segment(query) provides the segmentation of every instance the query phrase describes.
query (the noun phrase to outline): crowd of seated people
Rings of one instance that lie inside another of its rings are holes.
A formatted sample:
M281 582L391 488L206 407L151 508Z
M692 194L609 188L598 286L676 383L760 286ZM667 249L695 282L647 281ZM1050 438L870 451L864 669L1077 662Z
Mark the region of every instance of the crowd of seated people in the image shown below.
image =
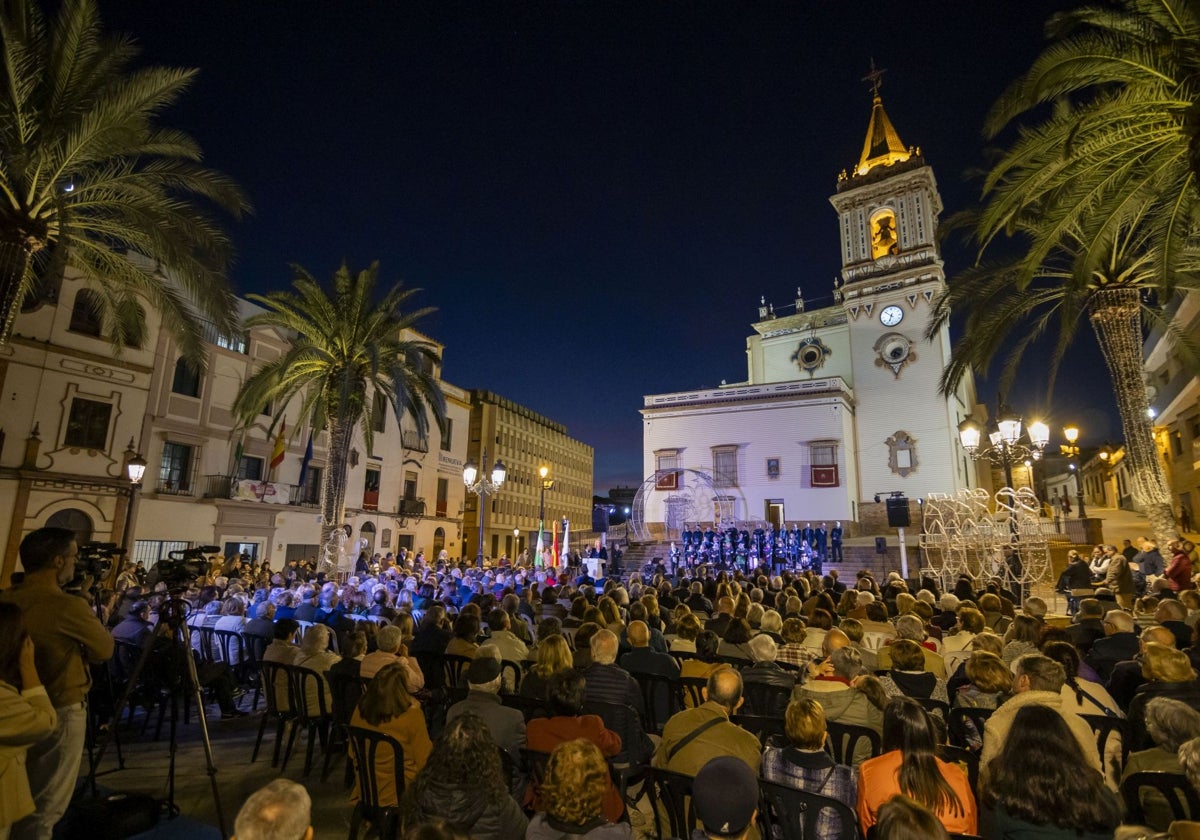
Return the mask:
M1199 600L1168 587L1136 616L1103 589L1080 598L1068 627L1036 596L1019 603L1000 581L958 580L952 592L892 574L881 583L864 571L851 582L809 574L770 576L686 569L679 575L592 580L582 571L509 567L480 570L442 563L400 565L338 585L304 574L215 579L188 591L194 630L231 630L260 641L257 657L311 670L310 691L329 690L326 673L355 673L371 680L352 723L391 734L404 748L404 780L392 779L388 804L399 806L405 833L436 822L469 837L626 836L619 827L640 819L637 783L621 796L615 778L597 769L627 762L695 777L713 758L734 758L763 779L843 803L849 812L821 811L817 836L838 836L844 820L853 818L863 832L927 812L949 833L981 834L1032 826L1050 836L1108 837L1124 818L1117 788L1134 773L1149 769L1181 776L1180 747L1200 735ZM132 638L152 627L165 593L136 589L112 603L113 636ZM751 689L781 692L772 731L744 708ZM1139 791L1140 819L1155 829L1166 830L1171 810L1150 791ZM843 752L830 742L831 726L874 732ZM1118 721L1101 752L1094 719ZM1054 772L1030 770L1053 744ZM588 797L569 803L561 793L573 784L588 789ZM469 661L455 676L441 668L446 656ZM554 756L535 773L530 753ZM1031 747L1030 727L1045 734L1045 745ZM941 755L951 744L971 757ZM652 677L681 690L653 689ZM621 720L609 715L614 706L629 711ZM392 773L381 759L379 776Z

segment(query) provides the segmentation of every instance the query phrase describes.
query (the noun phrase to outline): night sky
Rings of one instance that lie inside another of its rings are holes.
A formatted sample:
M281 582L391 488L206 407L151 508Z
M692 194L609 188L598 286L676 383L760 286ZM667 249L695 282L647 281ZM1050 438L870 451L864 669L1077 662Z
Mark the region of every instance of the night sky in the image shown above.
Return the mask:
M744 344L761 294L778 305L790 303L799 284L811 308L827 303L840 263L836 216L828 202L839 172L857 162L869 115L870 93L862 78L872 58L887 71L881 95L903 142L919 146L935 171L948 213L963 208L979 194L966 172L983 161L982 120L988 107L1041 49L1044 20L1067 2L1008 0L917 2L558 2L301 2L100 0L106 26L135 36L151 62L202 68L194 89L164 119L197 137L211 165L234 176L255 203L255 216L230 227L239 255L231 277L239 294L288 286L292 261L325 278L345 259L355 268L379 259L384 279L422 288L419 303L439 308L425 330L446 345L443 376L460 387L491 389L567 425L570 435L595 447L595 492L642 480L640 409L643 395L745 380ZM1088 445L1121 438L1103 365L1087 328L1054 394L1051 426L1077 421ZM1013 404L1031 417L1047 400L1037 358ZM980 396L994 403L994 377L979 383ZM951 278L967 255L947 251Z

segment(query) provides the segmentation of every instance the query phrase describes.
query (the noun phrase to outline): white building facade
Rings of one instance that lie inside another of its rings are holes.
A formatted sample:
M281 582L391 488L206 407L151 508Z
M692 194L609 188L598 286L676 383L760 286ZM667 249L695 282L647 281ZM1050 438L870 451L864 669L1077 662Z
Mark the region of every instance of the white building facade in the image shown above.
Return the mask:
M950 357L949 328L943 325L929 342L924 336L946 282L936 236L941 203L933 173L918 150L903 146L876 95L862 155L853 173L841 175L832 203L838 215L842 261L841 282L835 281L832 306L807 310L800 289L784 315L763 300L746 345L748 373L746 382L708 390L646 396L642 407L645 476L636 507L648 532L670 538L687 522L850 523L874 524L884 516L875 496L902 493L911 500L978 485L977 469L958 443L958 424L975 410L974 385L969 375L950 397L939 395L938 383Z

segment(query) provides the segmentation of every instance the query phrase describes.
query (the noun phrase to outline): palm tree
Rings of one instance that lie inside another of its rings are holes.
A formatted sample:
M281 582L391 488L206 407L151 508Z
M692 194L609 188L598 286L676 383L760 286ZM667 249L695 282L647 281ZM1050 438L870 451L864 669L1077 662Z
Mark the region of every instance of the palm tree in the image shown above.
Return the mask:
M1194 218L1200 206L1194 150L1200 136L1191 113L1200 99L1200 4L1178 0L1123 0L1111 7L1090 7L1054 16L1047 27L1051 42L1026 75L1013 84L993 108L985 130L992 140L1021 117L1027 118L984 182L983 206L966 217L979 247L978 263L958 277L939 302L931 337L958 304L967 310L967 323L940 384L949 394L969 367L987 367L1013 334L1020 336L1007 352L1000 392L1005 393L1027 348L1044 333L1058 331L1049 365L1051 382L1084 317L1090 322L1104 354L1121 417L1135 491L1160 541L1177 535L1166 476L1154 445L1141 354L1144 317L1172 334L1183 355L1196 359L1196 342L1173 328L1163 308L1179 290L1195 287ZM996 251L1015 251L1016 257L990 259Z
M372 446L377 414L376 395L381 395L383 411L390 409L398 424L404 415L411 416L420 437L428 432L430 415L445 433L445 401L432 369L439 360L435 345L403 335L434 309L426 308L406 313L401 309L418 290L394 286L376 302L378 262L355 275L344 263L334 275L330 294L302 267L294 266L293 290L247 296L268 310L245 320L245 328L272 327L292 336L289 350L251 375L242 386L232 409L244 425L254 421L268 404L282 408L297 399L302 420L309 422L315 432L329 431L328 471L323 488L321 546L327 545L332 531L341 526L344 510L347 466L355 430L360 428L368 451Z
M209 210L222 209L236 217L250 208L240 190L229 178L200 165L200 148L186 133L157 125L157 115L181 96L197 71L162 67L131 67L139 52L128 38L103 35L94 0L64 0L51 24L44 19L35 0L3 0L0 9L0 345L8 340L16 315L46 264L54 260L80 268L90 281L103 326L118 348L124 341L140 342L146 332L139 297L154 306L186 355L200 361L205 318L225 333L234 325L234 301L224 275L231 253L229 242ZM147 269L125 258L126 251L140 252L163 270Z

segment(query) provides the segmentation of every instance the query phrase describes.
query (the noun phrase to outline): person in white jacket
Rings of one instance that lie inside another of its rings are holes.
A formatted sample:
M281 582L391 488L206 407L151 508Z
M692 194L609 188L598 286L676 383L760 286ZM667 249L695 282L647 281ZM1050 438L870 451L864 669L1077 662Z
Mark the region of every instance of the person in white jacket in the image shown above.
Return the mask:
M25 767L25 755L29 746L51 734L57 725L56 713L36 671L33 642L24 630L20 610L16 605L0 602L0 840L7 840L12 825L20 819L33 813L35 807Z

